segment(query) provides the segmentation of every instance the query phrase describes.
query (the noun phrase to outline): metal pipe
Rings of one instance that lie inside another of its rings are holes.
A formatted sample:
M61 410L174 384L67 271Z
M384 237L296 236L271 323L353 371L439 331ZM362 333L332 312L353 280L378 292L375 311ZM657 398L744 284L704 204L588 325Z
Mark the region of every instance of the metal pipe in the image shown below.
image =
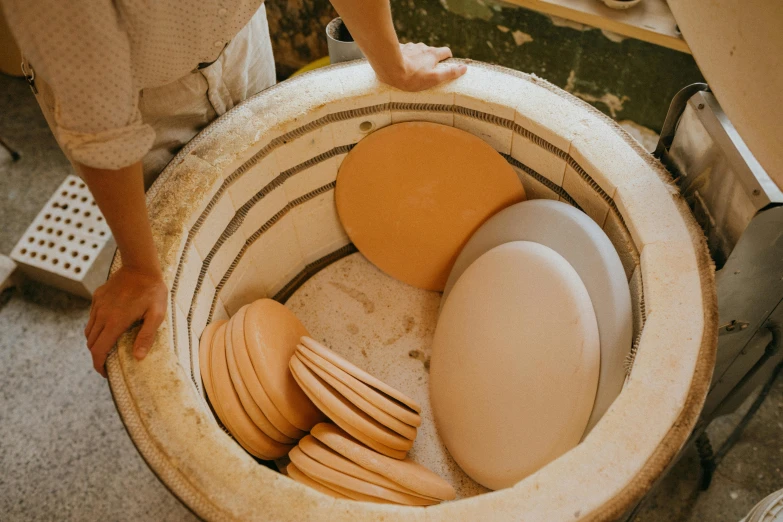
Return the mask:
M339 17L333 20L327 25L326 29L329 57L332 64L364 58L362 51L353 39L347 27Z

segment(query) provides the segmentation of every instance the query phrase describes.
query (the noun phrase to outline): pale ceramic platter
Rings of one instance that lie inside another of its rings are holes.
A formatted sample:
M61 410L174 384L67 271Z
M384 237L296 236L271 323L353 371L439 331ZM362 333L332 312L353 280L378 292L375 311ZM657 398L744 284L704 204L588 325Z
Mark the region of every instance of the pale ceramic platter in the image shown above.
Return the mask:
M551 248L530 241L518 241L503 244L488 251L468 267L454 286L442 309L433 340L430 382L431 401L437 426L447 448L466 473L483 485L495 490L510 487L574 447L579 443L592 410L598 382L600 351L598 327L589 294L573 266Z
M444 303L461 275L473 262L490 249L507 242L522 240L536 242L552 248L572 265L582 280L590 295L598 323L601 345L601 365L598 394L585 434L597 423L621 391L626 377L625 363L631 348L633 332L631 298L622 263L610 240L600 227L583 212L565 203L549 200L530 200L506 208L491 218L471 237L455 262L443 294Z

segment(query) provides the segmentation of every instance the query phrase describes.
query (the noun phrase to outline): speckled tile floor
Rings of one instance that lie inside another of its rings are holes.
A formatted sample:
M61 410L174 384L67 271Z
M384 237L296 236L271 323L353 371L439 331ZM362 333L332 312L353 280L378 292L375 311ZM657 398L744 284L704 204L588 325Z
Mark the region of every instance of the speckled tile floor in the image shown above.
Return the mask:
M178 521L195 519L150 472L131 443L114 408L106 381L93 372L81 332L89 315L89 302L34 283L0 295L0 519L4 521ZM698 458L690 449L656 491L637 518L639 522L676 521L736 521L768 493L783 487L783 379L779 380L762 407L718 469L710 490L698 494ZM0 253L7 254L71 167L60 152L25 82L0 75L0 135L21 152L21 160L13 164L4 150L0 152ZM717 444L730 431L739 413L714 423L710 430Z

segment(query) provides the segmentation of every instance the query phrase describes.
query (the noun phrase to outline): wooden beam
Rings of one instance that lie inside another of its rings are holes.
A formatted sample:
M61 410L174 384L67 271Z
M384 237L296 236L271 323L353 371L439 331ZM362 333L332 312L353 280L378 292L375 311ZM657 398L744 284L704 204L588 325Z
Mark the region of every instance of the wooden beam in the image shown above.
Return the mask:
M625 37L637 39L690 54L690 49L684 39L678 34L674 17L665 0L643 0L638 4L626 10L617 10L606 7L600 0L503 0L508 3L539 12L615 33Z

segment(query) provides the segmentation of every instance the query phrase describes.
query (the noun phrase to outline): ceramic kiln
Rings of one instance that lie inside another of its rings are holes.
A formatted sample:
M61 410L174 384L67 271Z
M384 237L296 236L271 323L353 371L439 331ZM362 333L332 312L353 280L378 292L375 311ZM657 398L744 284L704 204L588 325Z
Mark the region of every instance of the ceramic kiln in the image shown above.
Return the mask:
M146 361L138 364L131 355L132 333L124 335L107 364L111 388L121 416L138 450L165 485L198 515L208 520L483 520L588 520L617 518L637 502L675 457L695 425L708 390L715 360L717 314L712 262L701 230L663 167L608 118L581 101L533 76L472 62L465 77L424 93L403 93L379 83L366 62L353 62L315 71L273 87L227 113L197 136L170 164L147 195L153 230L171 297L168 316ZM198 338L205 324L233 313L243 304L266 295L282 301L321 267L354 251L337 218L334 203L335 178L341 161L354 144L379 127L407 120L433 121L469 131L493 146L517 170L529 197L559 199L582 209L604 229L622 258L636 310L636 337L626 385L615 403L580 445L511 488L423 509L334 500L259 464L221 429L209 412L198 372Z

